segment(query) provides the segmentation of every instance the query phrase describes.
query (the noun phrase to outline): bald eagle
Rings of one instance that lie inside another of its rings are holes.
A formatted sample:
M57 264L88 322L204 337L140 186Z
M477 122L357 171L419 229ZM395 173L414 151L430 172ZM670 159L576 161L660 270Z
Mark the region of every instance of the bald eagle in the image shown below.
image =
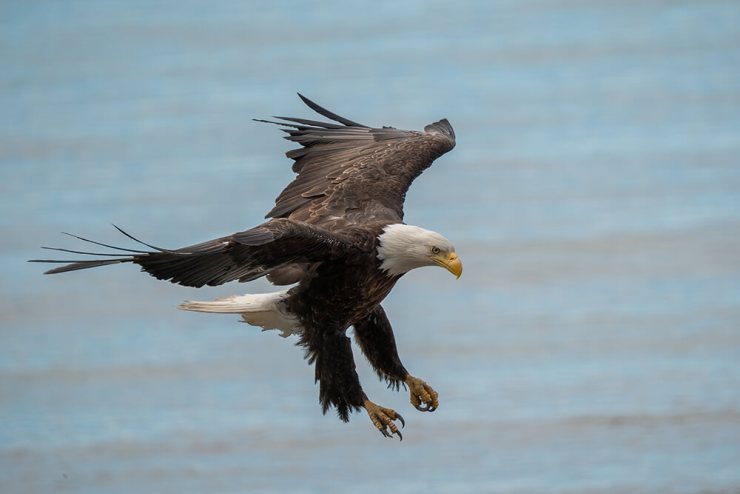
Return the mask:
M377 405L364 393L355 369L351 343L345 332L352 326L356 342L379 376L395 389L408 388L412 405L420 411L435 411L439 405L438 394L430 385L409 373L399 358L392 328L381 304L398 280L410 270L425 266L440 266L459 278L463 267L451 242L438 233L403 223L403 203L410 184L437 158L455 147L454 130L445 118L426 126L423 132L399 130L391 127L374 128L340 117L299 94L304 104L332 122L286 117L257 121L280 125L287 138L301 146L286 153L293 161L294 180L278 195L273 209L266 215L267 221L251 229L187 247L170 250L142 242L120 229L122 233L148 250L117 247L73 235L77 239L117 251L102 253L45 247L53 250L99 257L83 260L32 260L66 264L44 273L53 274L121 263L132 263L156 278L191 287L214 286L232 281L247 282L263 277L275 285L292 287L272 293L239 295L207 302L186 300L179 308L193 311L240 314L245 322L262 328L280 330L283 336L296 335L314 369L323 413L333 406L342 420L348 422L350 413L364 408L375 427L386 437L402 436L395 421L405 426L404 419L395 410Z

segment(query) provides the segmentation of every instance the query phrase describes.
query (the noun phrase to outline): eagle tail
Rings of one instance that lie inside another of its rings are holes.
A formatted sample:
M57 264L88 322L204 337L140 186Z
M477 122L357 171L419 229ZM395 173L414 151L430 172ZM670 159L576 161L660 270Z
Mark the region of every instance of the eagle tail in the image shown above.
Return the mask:
M282 331L281 336L286 337L296 332L300 327L298 319L290 313L285 303L288 294L287 290L270 293L238 295L220 298L213 301L187 301L180 304L179 308L185 310L209 313L241 314L245 323L263 328L263 330L278 329Z

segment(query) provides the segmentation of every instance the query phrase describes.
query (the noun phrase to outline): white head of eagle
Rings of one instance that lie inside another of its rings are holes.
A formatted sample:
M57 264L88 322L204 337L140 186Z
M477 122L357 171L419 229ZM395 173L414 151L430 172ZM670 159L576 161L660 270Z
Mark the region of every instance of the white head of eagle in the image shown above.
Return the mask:
M462 272L462 264L457 255L453 244L441 234L415 226L398 223L386 226L379 237L378 258L382 261L381 268L392 276L399 276L413 269L426 266L439 266L443 267L459 278Z

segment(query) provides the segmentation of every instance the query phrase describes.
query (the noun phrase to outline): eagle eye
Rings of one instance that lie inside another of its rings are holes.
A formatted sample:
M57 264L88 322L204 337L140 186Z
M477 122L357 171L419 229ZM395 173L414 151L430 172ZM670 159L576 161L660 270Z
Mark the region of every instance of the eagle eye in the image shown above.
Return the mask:
M440 248L436 246L433 246L431 250L432 254L436 255L440 253Z

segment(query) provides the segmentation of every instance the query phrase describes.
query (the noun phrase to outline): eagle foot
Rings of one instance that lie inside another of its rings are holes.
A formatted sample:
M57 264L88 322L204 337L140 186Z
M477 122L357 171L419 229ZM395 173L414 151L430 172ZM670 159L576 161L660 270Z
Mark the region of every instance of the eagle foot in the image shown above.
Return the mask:
M433 412L439 407L438 394L432 387L422 380L418 378L408 375L404 381L408 385L410 393L410 402L417 410L425 412Z
M367 412L371 420L375 426L385 437L392 438L394 434L398 436L401 442L403 438L401 433L393 420L399 420L402 427L405 427L405 422L402 416L395 411L389 408L382 407L366 399L363 405Z

